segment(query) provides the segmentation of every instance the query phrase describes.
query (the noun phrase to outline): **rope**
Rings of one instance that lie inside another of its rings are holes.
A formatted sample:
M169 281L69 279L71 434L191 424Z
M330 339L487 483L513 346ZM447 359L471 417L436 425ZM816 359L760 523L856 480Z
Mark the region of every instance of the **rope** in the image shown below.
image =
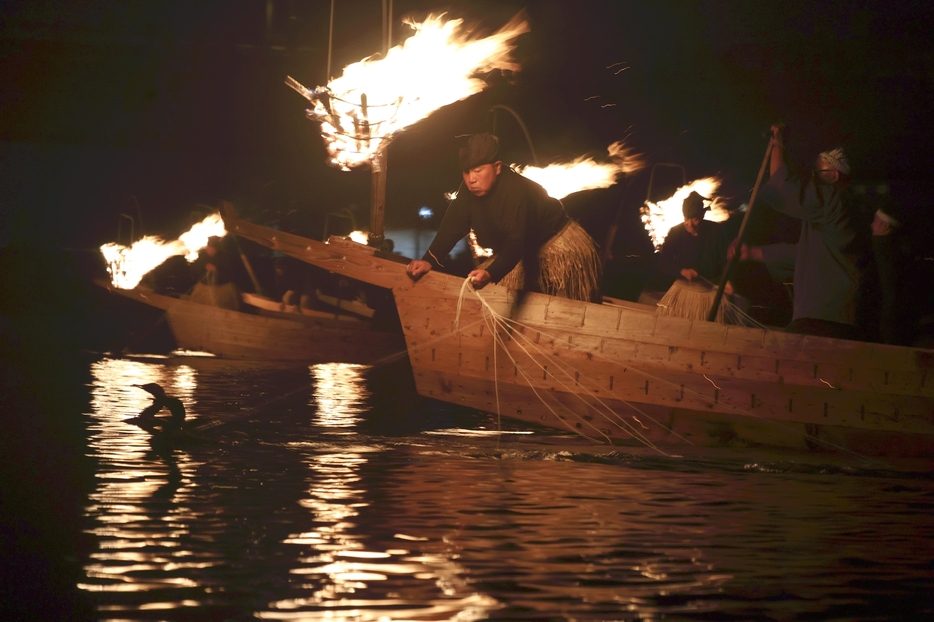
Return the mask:
M455 319L455 333L459 332L458 328L463 299L469 287L477 296L494 339L494 386L497 403L497 414L500 414L499 396L496 354L496 346L499 344L535 395L550 412L563 423L567 424L565 418L560 415L542 398L528 374L519 365L515 358L510 354L503 341L498 335L497 327L504 329L519 338L519 334L509 330L508 322L512 322L519 326L523 324L505 318L494 310L472 285L468 277L462 285L459 297ZM664 455L669 456L633 426L624 420L607 404L584 386L580 385L587 395L593 399L615 417L617 421L607 420L611 423L645 445ZM611 439L591 422L564 406L567 411L583 425L591 428L608 442L612 443ZM568 385L563 382L553 373L554 378L567 392L589 408L600 414L599 409L588 403ZM547 374L547 369L537 361L517 339L516 344L534 364ZM660 426L661 424L629 402L620 398L629 407ZM592 441L597 440L569 425L569 430ZM558 363L557 368L571 378L571 374ZM528 342L541 353L541 349ZM679 436L684 441L690 443L687 439Z
M721 399L720 403L727 405L737 414L747 416L795 434L801 434L803 438L869 462L887 466L885 462L874 459L826 440L821 439L773 420L763 417L743 408ZM556 342L558 338L539 329L505 317L495 311L476 289L471 286L469 289L476 295L484 310L484 320L488 317L492 318L493 325L497 323L508 330L508 323L527 329L533 330L544 336ZM709 400L708 396L690 389L683 389L680 385L627 364L627 368L649 379L686 393L704 400ZM525 371L520 369L514 358L510 355L503 342L498 336L496 331L492 331L494 339L494 355L497 344L500 344L518 370L529 385L530 388L546 408L560 420L566 423L547 403L538 393ZM463 329L458 328L463 298L470 283L468 277L462 285L459 297L455 319L455 331L441 338L449 337ZM611 413L622 423L630 427L615 411L581 384L582 389ZM612 392L615 397L661 427L660 423L628 401L619 397L618 393ZM616 362L593 351L575 347L569 342L568 347L580 352L584 352L608 362ZM646 445L668 456L636 430L630 432L637 441L644 439ZM516 340L515 342L534 364L547 373L547 370L532 357L524 346ZM555 359L551 359L557 368L567 374L567 372ZM571 430L590 440L595 440L572 427ZM600 413L598 410L578 396L582 403ZM497 408L499 412L498 389L498 384L494 384L497 393ZM570 390L569 386L564 384L555 376L556 380L566 389ZM496 368L494 366L494 383L497 379ZM610 441L608 437L600 431L596 430L602 436ZM515 337L522 333L510 331ZM582 418L569 410L578 420ZM542 352L543 356L548 357L548 353ZM584 421L590 427L595 427L588 422ZM620 424L616 424L620 429L624 429ZM689 442L679 435L679 439ZM578 394L574 391L570 391L574 395ZM537 348L540 352L542 348Z

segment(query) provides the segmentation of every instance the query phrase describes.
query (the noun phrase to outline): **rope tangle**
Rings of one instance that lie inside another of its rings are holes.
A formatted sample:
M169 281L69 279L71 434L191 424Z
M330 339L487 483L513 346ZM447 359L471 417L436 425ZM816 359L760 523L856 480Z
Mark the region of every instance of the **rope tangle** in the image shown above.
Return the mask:
M568 426L569 430L591 441L600 442L595 436L603 437L607 442L611 442L610 438L592 423L562 404L571 417L597 433L592 437L572 425L553 408L541 395L526 371L522 369L507 348L501 332L510 333L514 344L528 357L531 362L545 373L551 372L559 386L602 417L604 421L627 433L642 444L666 456L672 456L658 447L642 433L574 377L572 366L564 366L515 327L532 330L556 342L555 337L537 328L506 317L496 311L471 284L469 276L462 284L458 298L452 333L432 341L446 338L477 324L473 321L469 326L460 327L460 320L465 296L472 291L480 303L484 321L493 335L494 361L494 388L496 395L497 415L501 417L496 354L497 346L501 347L534 394L553 415ZM736 414L750 417L802 436L809 440L859 458L880 464L884 463L825 440L766 418L722 399L720 403L729 406ZM704 400L709 400L708 396L627 364L628 369L648 379ZM662 427L661 423L629 401L621 398L611 390L614 397L645 418ZM596 352L576 347L569 343L568 347L608 362L616 362ZM579 385L580 390L576 391L552 371L560 371L569 380ZM549 362L549 370L529 351L534 351ZM747 322L759 324L739 309L735 309ZM587 402L581 393L591 398L600 408ZM689 444L689 440L672 432L672 435Z

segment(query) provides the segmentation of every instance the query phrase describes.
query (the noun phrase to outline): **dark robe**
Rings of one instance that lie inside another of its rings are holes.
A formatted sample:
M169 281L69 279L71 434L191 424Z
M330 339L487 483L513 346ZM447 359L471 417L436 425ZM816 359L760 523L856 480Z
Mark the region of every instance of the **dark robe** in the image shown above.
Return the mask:
M783 165L761 189L761 200L777 210L802 220L802 228L797 247L794 271L794 300L793 320L805 319L822 321L851 326L856 323L856 295L860 279L854 242L856 235L841 192L829 185L816 184L789 177L787 168Z
M441 263L457 242L466 236L472 228L481 247L494 249L495 259L487 268L493 282L498 282L525 257L535 258L540 247L559 232L569 220L560 201L550 197L541 186L503 166L502 171L487 196L479 197L462 188L457 198L448 206L438 232L423 259L431 263L435 268L444 267Z
M662 283L660 289L668 288L674 280L681 277L681 270L687 268L696 270L699 276L714 284L718 284L726 263L727 238L723 224L707 220L701 220L698 227L698 236L692 236L682 223L671 228L659 253L658 268Z

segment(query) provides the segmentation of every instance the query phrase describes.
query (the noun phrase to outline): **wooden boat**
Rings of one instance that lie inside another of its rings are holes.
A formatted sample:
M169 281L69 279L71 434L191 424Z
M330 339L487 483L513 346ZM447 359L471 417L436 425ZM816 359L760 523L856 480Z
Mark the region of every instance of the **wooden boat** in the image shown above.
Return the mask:
M850 452L860 455L934 457L934 351L816 337L658 315L652 307L621 301L596 304L515 291L492 285L476 293L457 277L431 271L415 283L405 274L405 266L374 249L340 238L318 242L241 221L229 210L225 215L227 230L275 250L342 275L391 290L400 317L417 388L422 395L616 443L638 443L661 449L669 443L705 446L762 446Z
M114 293L163 310L178 347L184 350L208 352L222 358L264 361L289 361L307 363L336 362L370 364L404 354L405 346L402 336L397 333L373 330L370 322L352 316L309 310L291 313L279 311L279 303L250 294L245 296L244 307L254 312L233 311L160 294L141 288L130 290L119 289L98 278L95 283Z

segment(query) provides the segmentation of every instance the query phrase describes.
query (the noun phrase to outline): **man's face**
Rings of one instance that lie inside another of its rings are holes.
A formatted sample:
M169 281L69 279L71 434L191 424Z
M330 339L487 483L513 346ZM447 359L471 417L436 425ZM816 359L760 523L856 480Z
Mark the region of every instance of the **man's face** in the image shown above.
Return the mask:
M839 180L839 172L818 158L814 170L815 179L824 184L833 185Z
M469 191L476 196L481 197L489 193L495 183L497 178L501 171L502 161L478 166L463 172L463 179Z
M693 236L697 236L699 232L699 225L701 221L701 218L689 218L684 220L684 225L687 232Z

